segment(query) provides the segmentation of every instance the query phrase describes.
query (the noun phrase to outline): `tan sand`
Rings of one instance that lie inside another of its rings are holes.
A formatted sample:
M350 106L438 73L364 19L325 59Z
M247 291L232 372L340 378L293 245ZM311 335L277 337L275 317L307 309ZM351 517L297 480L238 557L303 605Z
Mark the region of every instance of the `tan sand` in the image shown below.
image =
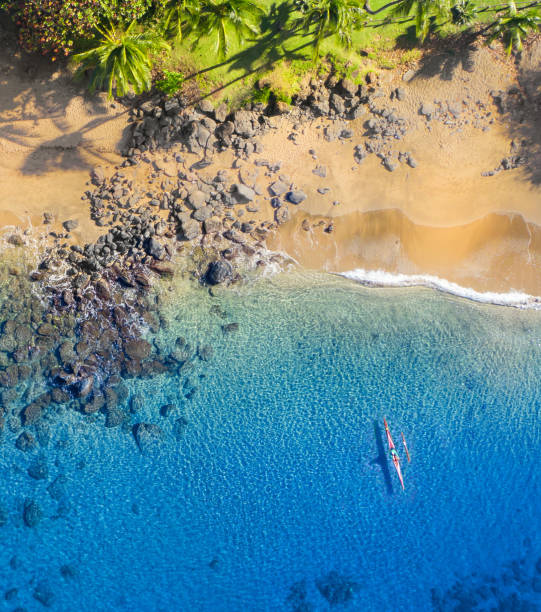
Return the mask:
M532 166L540 170L539 115L530 115L522 125L499 116L488 92L518 83L514 63L485 47L466 59L461 56L436 56L418 68L408 84L402 80L403 69L383 75L381 104L393 108L411 124L405 140L396 144L395 151L410 151L419 163L414 170L402 163L393 174L385 170L375 156L369 156L360 167L353 163L353 146L362 140L363 118L354 123L355 137L347 143L325 141L321 132L330 121L316 121L297 130L296 144L287 138L294 126L289 119L277 119L277 128L263 137L264 157L273 162L282 161L282 172L309 195L300 207L290 206L293 218L268 239L269 248L285 251L307 268L342 271L361 267L395 272L436 274L481 290L505 291L512 288L541 296L541 187L531 169L517 169L482 178L481 173L498 166L502 158L509 154L511 140L523 137L528 130L538 137L532 148ZM122 160L119 155L128 126L124 110L102 96L90 97L71 81L70 72L15 52L14 35L0 31L0 172L0 223L3 228L39 226L44 231L59 230L61 220L76 219L81 224L73 233L75 240L88 241L101 232L90 219L87 203L81 200L93 166L101 165L107 173ZM468 102L464 116L470 119L458 129L422 119L417 115L421 102ZM532 97L538 88L540 46L526 50L518 85ZM486 132L474 126L475 102L483 101L495 120ZM269 200L259 199L260 212L247 215L261 221L273 218ZM397 85L407 89L404 102L390 102L388 94ZM231 167L231 153L216 157L208 173L219 167ZM54 226L40 226L44 210L52 213L58 221ZM327 167L327 179L321 179L311 172L317 164ZM265 191L272 179L261 172L259 184ZM332 189L323 197L316 190L323 185ZM144 182L149 168L135 171ZM472 73L464 69L470 61L476 66ZM317 151L317 162L308 152L311 148ZM333 232L324 232L332 221Z
M57 66L34 56L29 56L17 49L13 34L0 29L0 222L10 225L15 224L23 228L41 224L43 212L50 211L59 222L68 219L76 219L81 224L77 232L89 239L97 234L97 229L90 219L85 205L80 202L92 167L98 165L106 166L121 162L119 154L127 124L124 109L119 105L113 104L102 95L92 97L86 96L82 86L74 84L67 66Z

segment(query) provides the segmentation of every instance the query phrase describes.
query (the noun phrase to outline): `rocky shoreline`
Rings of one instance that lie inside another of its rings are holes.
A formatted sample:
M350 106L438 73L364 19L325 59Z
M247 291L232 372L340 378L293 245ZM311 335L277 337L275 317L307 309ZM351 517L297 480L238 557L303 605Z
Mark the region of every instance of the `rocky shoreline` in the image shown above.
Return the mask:
M78 245L71 237L78 223L70 219L63 221L63 232L49 232L49 248L29 276L13 277L22 301L6 302L2 309L3 328L0 337L0 378L3 426L13 433L18 449L27 451L40 428L64 405L85 415L103 414L105 427L121 426L132 433L142 449L141 437L159 438L150 423L137 422L137 401L128 398L123 379L135 376L177 375L212 357L212 347L190 347L181 336L168 350L157 346L152 337L167 323L160 311L160 299L153 286L179 273L186 273L211 290L213 286L240 283L246 271L288 264L288 257L269 251L265 240L308 198L305 189L282 171L280 162L267 161L261 137L277 128L284 115L293 127L288 136L293 144L306 127L316 123L326 141L353 142L356 126L362 125L363 135L354 148L351 163L358 166L371 154L379 159L383 171L393 172L402 164L415 171L417 158L400 143L412 126L399 109L408 102L408 71L402 76L403 86L385 86L371 73L360 84L331 74L321 79L312 79L304 91L293 99L291 107L271 98L268 105L257 103L231 113L223 106L216 108L204 98L194 107L181 97L127 101L132 124L124 161L110 177L102 167L94 167L88 188L82 197L96 226L103 232L96 241ZM515 111L521 91L492 92L492 102L465 99L460 103L424 101L417 110L419 119L428 131L435 121L454 132L468 125L485 132L494 122L495 112ZM511 153L492 174L527 163L527 142L512 142ZM317 226L330 235L334 228L332 219L303 220L302 229L308 231ZM29 376L41 382L46 391L20 395ZM327 172L315 149L309 151L314 164L313 174L324 180ZM15 247L24 247L25 237L15 233L7 239ZM235 331L238 322L225 323L224 331ZM55 221L52 214L44 214L44 225ZM318 193L325 194L330 190L320 186Z

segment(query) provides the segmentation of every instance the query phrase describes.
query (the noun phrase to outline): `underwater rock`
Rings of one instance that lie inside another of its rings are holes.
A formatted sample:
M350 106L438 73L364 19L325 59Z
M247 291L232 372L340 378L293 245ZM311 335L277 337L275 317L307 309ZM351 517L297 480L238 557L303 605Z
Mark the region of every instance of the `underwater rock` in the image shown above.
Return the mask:
M208 345L205 345L198 348L198 354L199 358L203 361L208 361L212 358L214 351L212 346Z
M46 580L41 580L36 586L33 592L33 597L42 604L46 607L51 607L55 600L55 596L50 586Z
M37 445L36 441L34 437L31 433L27 431L23 431L18 437L15 443L16 448L24 452L27 452L34 449Z
M133 426L132 431L136 442L140 450L143 454L154 448L164 440L164 433L162 428L157 425L148 423L138 423Z
M222 329L224 333L229 333L233 332L238 331L240 325L236 322L231 322L233 323L229 323L222 326Z
M109 428L116 427L121 425L129 419L129 415L123 410L117 407L113 407L108 409L106 413L105 423L105 427Z
M43 513L41 507L32 499L27 498L24 503L23 516L24 523L28 527L33 528L39 524L43 517Z
M48 469L47 462L45 457L38 457L32 462L27 471L28 475L32 478L36 480L43 480L47 479L49 474Z
M145 398L141 393L137 393L132 396L130 404L130 413L135 414L144 408L145 404Z
M348 603L353 597L355 593L359 589L360 585L348 578L339 574L335 571L331 571L330 573L316 581L316 586L323 597L328 601L331 606Z
M67 477L61 473L47 488L47 490L52 499L58 501L64 497L66 493L65 488L66 483L67 485Z
M162 406L161 406L160 410L160 414L162 417L166 417L170 415L176 410L176 406L173 404L169 403Z
M78 570L76 566L71 564L66 564L61 566L60 571L61 576L66 580L73 580L77 578L79 574Z
M145 340L141 339L136 339L132 340L129 340L124 343L124 350L126 354L130 359L135 360L142 360L149 356L151 352L151 347L150 343Z
M176 439L179 439L183 437L186 428L189 423L188 419L183 416L176 419L173 425L172 432Z

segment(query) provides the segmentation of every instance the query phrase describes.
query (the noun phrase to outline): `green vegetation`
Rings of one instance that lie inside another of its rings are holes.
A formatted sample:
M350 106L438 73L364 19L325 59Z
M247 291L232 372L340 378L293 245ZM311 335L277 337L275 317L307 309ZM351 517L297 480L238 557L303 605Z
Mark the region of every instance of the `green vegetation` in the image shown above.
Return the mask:
M156 88L172 96L182 88L198 88L233 105L248 96L262 101L270 99L290 103L305 75L314 75L332 69L355 80L372 71L392 68L420 59L420 47L427 39L463 34L469 43L482 36L486 41L503 40L508 53L521 50L524 38L539 29L541 0L438 0L373 0L373 5L367 0L0 0L0 8L11 14L19 28L19 40L25 49L50 55L52 59L75 52L74 61L80 63L78 74L90 72L91 90L104 88L112 95L123 95L131 88L138 93L150 88L154 77Z
M110 24L109 29L98 29L102 37L95 40L91 49L75 55L74 60L79 63L79 75L90 69L90 90L103 89L104 85L111 97L114 88L119 96L125 95L131 86L137 94L147 90L151 87L151 64L150 54L169 49L169 44L159 37L151 30L145 33L135 33L136 22L134 21L125 29L121 26Z

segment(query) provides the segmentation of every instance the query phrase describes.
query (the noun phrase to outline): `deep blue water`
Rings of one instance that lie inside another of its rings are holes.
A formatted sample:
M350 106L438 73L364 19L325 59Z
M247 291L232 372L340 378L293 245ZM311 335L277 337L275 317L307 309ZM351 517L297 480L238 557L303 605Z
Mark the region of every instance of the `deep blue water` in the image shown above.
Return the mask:
M156 341L166 343L180 333L194 344L212 344L215 354L184 377L129 381L130 393L145 393L144 419L170 430L173 419L183 414L189 422L181 440L170 434L158 451L141 455L130 433L105 428L68 411L52 423L49 445L34 453L46 456L50 477L37 483L25 475L30 458L14 448L7 432L1 450L2 481L0 499L9 519L0 530L0 581L3 591L19 589L9 602L0 594L0 610L45 610L33 596L35 588L52 591L50 609L66 611L125 610L366 610L541 610L541 492L540 447L541 314L475 304L423 289L367 290L345 280L324 276L282 276L214 296L181 284L166 295L170 327ZM402 492L385 448L382 418L386 416L402 459L406 490ZM22 525L22 506L28 496L40 501L45 517L34 530ZM46 490L59 473L66 476L65 495L57 502ZM158 408L172 401L179 406L175 417L161 418ZM400 442L400 430L407 437L413 462L407 464ZM221 325L238 321L240 330L225 335ZM323 593L343 601L332 606Z

